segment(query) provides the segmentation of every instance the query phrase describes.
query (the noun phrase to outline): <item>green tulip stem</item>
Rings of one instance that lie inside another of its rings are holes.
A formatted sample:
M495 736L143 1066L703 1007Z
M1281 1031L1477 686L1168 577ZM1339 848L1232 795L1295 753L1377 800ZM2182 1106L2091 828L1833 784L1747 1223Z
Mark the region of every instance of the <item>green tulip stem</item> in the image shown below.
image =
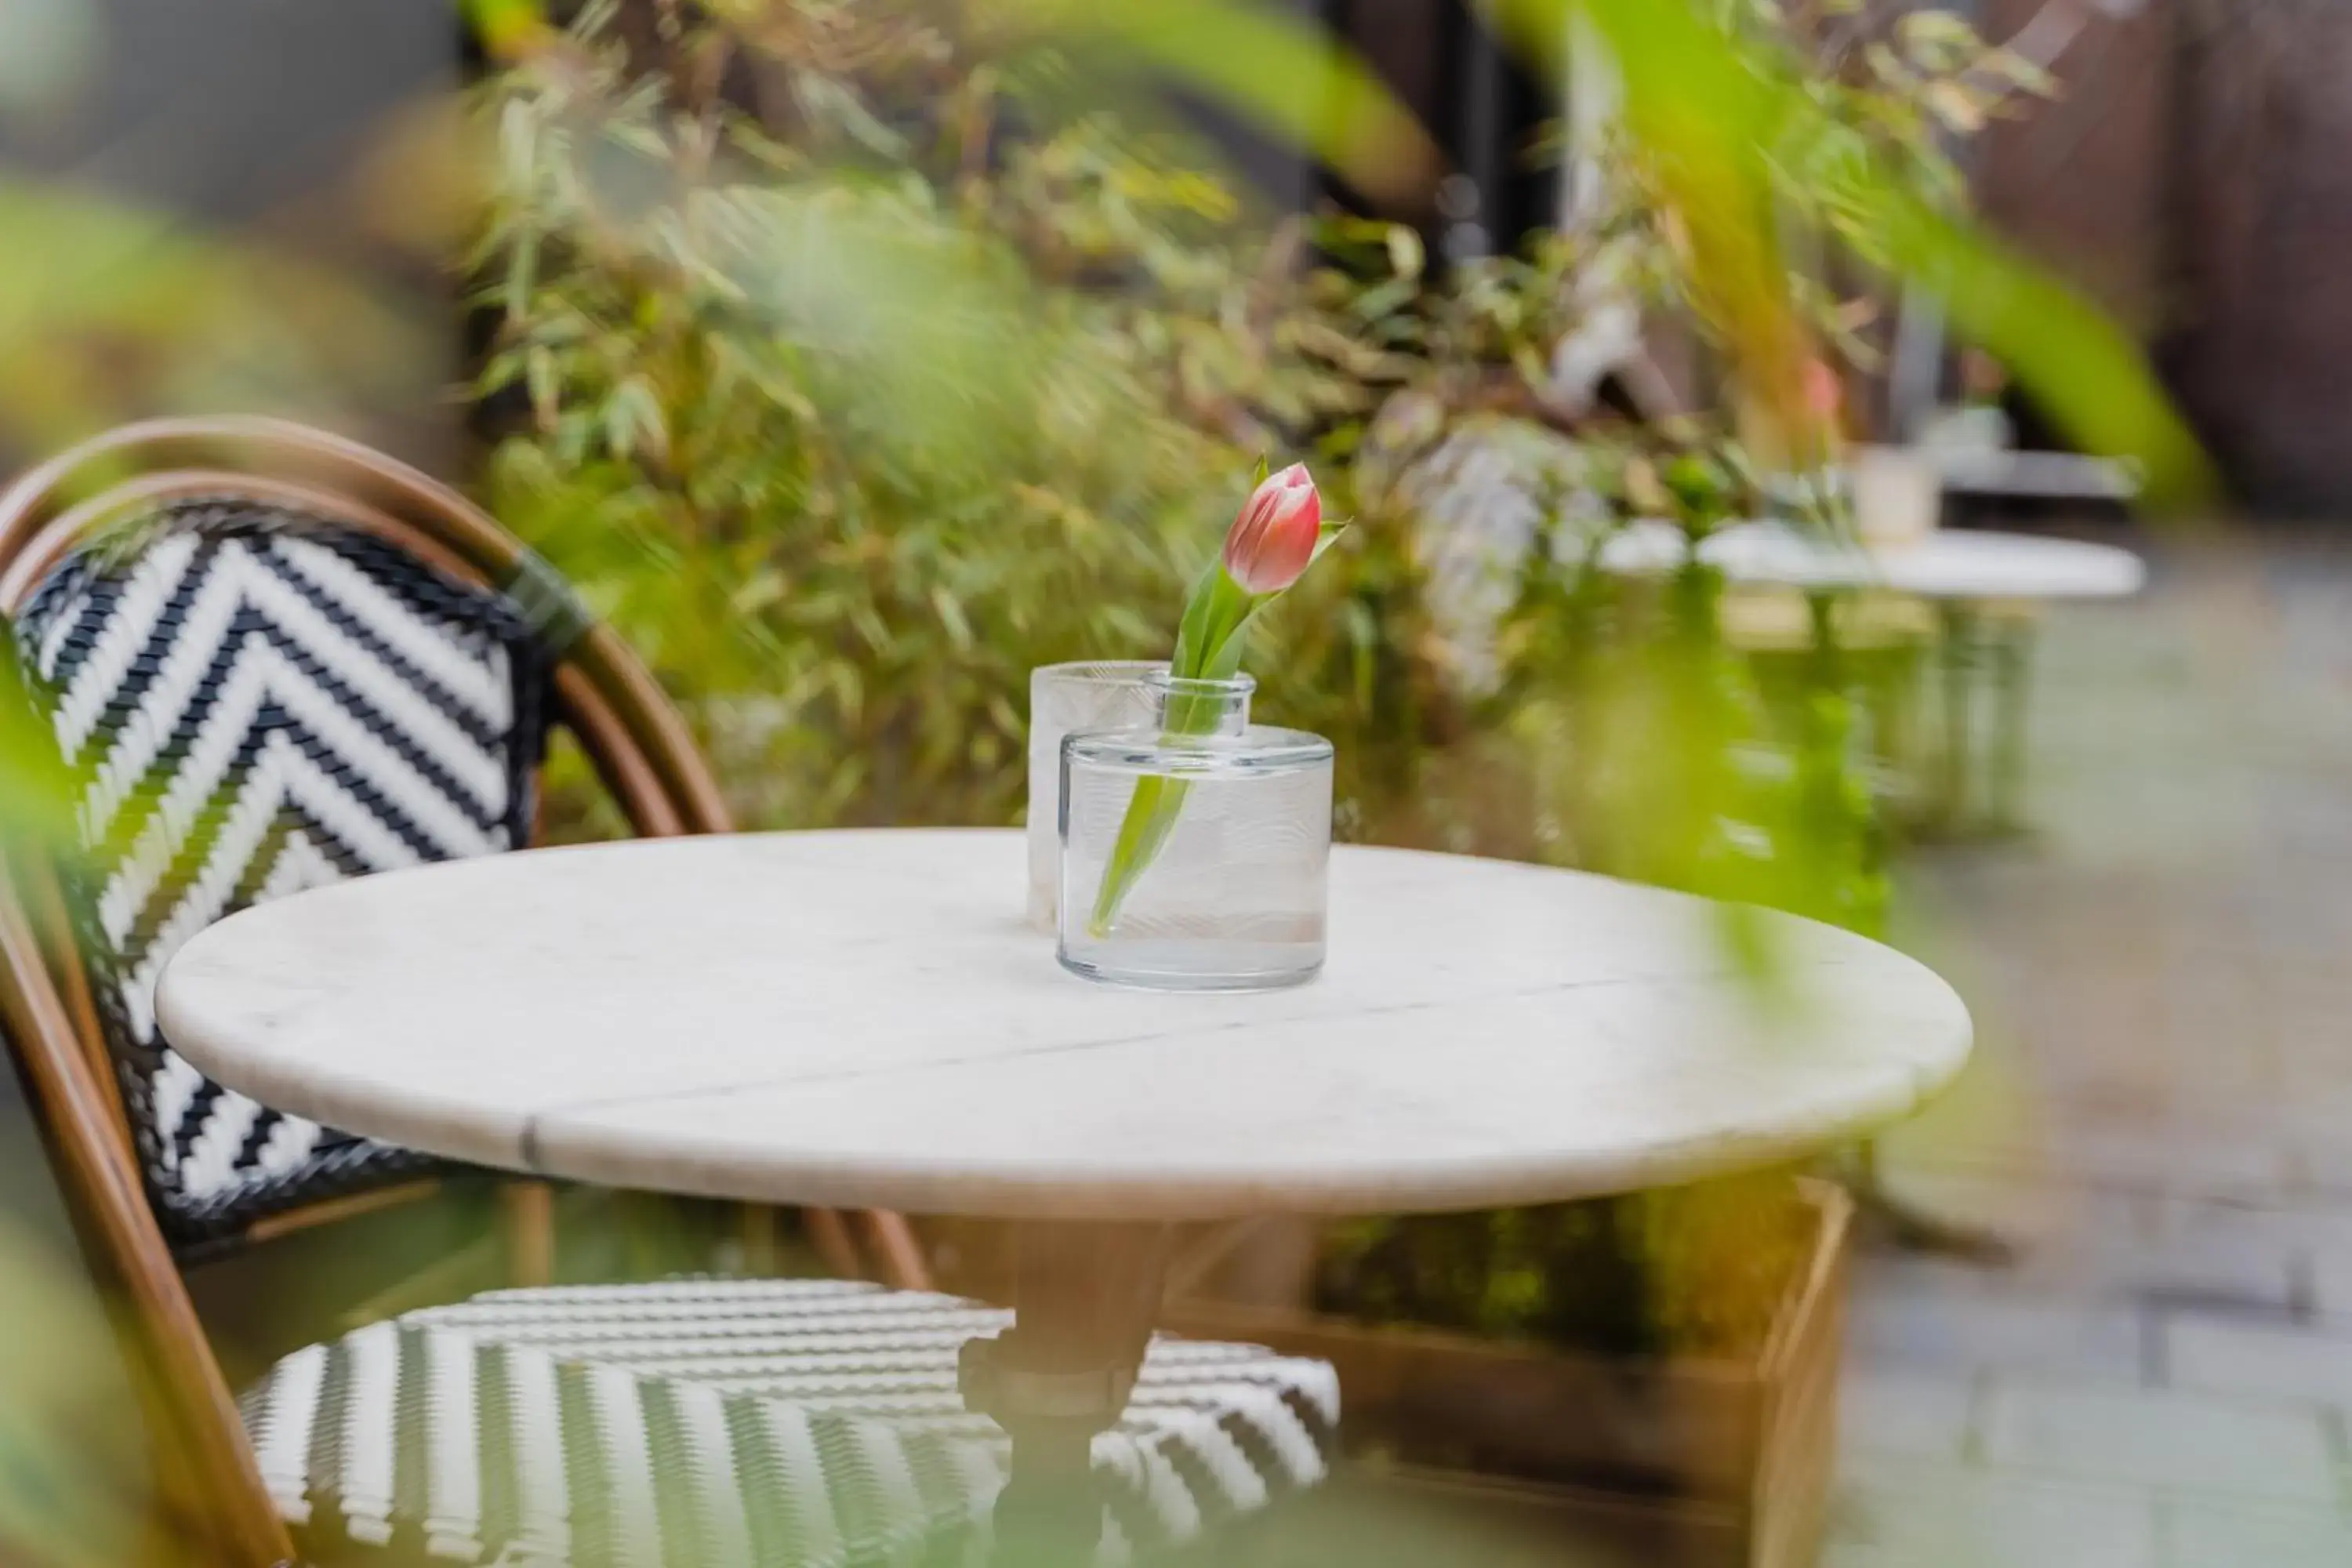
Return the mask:
M1222 680L1236 675L1244 640L1241 634L1257 609L1275 595L1254 596L1245 593L1218 563L1211 566L1194 588L1181 624L1177 647L1171 662L1171 679ZM1133 887L1154 860L1174 827L1190 786L1186 781L1153 774L1139 778L1117 837L1088 922L1089 933L1098 939L1108 936ZM1221 705L1213 698L1196 693L1171 692L1162 715L1162 740L1206 734L1214 730Z
M1252 595L1234 581L1219 559L1201 575L1187 602L1170 669L1172 679L1230 680L1238 673L1249 623L1281 593ZM1153 862L1173 829L1189 790L1188 781L1155 774L1139 779L1104 873L1088 921L1088 933L1098 940L1108 937L1136 883ZM1171 694L1162 716L1162 740L1207 734L1214 730L1220 705L1213 698L1195 693ZM1346 529L1344 521L1322 522L1310 565Z

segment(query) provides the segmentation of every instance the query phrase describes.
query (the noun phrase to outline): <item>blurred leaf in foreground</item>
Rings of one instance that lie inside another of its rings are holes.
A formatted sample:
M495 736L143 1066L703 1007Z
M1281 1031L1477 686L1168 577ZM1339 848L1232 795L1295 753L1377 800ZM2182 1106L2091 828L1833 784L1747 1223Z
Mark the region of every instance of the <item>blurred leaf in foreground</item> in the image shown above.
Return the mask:
M65 851L75 842L68 781L55 745L24 685L20 665L7 641L10 628L0 619L0 855L30 845L54 854Z
M1958 331L2002 361L2042 412L2084 450L2139 464L2150 500L2165 505L2194 502L2214 485L2208 460L2160 388L2142 352L2107 317L2067 286L1972 225L1938 211L1863 142L1843 138L1843 157L1830 164L1808 155L1842 138L1785 43L1737 30L1692 0L1484 0L1517 45L1559 69L1572 37L1605 50L1617 77L1623 126L1638 147L1643 174L1685 232L1695 302L1726 341L1751 406L1742 412L1770 445L1786 446L1801 420L1803 333L1783 252L1794 216L1775 184L1794 166L1826 186L1814 194L1840 216L1832 233L1806 235L1810 242L1835 241L1852 259L1914 283L1940 297Z
M488 51L498 58L510 58L548 41L551 35L540 0L458 0L458 9Z
M1281 143L1312 153L1359 189L1383 201L1418 203L1438 172L1439 155L1427 135L1360 58L1337 46L1324 28L1292 13L1244 0L976 0L973 11L994 26L1077 54L1093 70L1117 69L1122 62L1142 62L1228 109Z
M105 1568L142 1561L141 1538L150 1521L143 1440L98 1300L73 1284L70 1265L0 1215L0 1321L9 1331L0 1337L0 1561L25 1568Z
M153 407L263 407L289 409L316 423L377 391L388 402L425 380L423 335L374 295L334 273L262 247L197 230L92 191L0 177L0 362L12 369L0 382L0 435L18 451L47 452Z

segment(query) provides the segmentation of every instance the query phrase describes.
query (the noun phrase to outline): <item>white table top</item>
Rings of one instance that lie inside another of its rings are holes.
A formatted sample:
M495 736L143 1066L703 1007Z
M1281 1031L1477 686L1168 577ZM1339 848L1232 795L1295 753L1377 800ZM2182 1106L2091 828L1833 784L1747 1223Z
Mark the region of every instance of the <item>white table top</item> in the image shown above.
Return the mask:
M1736 583L1812 589L1881 588L1928 598L1970 601L2125 598L2141 591L2146 565L2137 554L2118 547L2070 540L1986 531L1938 529L1908 544L1870 549L1822 538L1778 522L1759 521L1729 527L1707 538L1699 556ZM1681 565L1686 554L1683 531L1664 521L1644 521L1624 528L1602 545L1601 569L1625 575L1660 574Z
M1018 832L934 830L709 837L510 854L345 882L243 911L191 940L163 978L158 1016L169 1042L209 1074L276 1107L451 1158L612 1184L723 1197L1013 1218L1170 1220L1272 1213L1406 1212L1554 1200L1664 1183L1798 1156L1906 1115L1957 1072L1971 1044L1969 1014L1946 984L1912 960L1848 933L1774 915L1784 994L1762 996L1730 960L1719 905L1600 878L1471 858L1343 847L1333 855L1329 964L1320 980L1293 991L1242 995L1161 994L1107 988L1067 974L1022 919L1024 844Z

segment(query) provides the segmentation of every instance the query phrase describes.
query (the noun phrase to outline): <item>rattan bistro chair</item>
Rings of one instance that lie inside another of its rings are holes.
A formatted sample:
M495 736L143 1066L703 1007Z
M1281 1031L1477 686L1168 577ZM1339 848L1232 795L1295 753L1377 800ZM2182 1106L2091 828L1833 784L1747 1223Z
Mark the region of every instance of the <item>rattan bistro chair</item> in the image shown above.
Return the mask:
M37 470L0 497L0 613L14 623L19 659L51 699L47 717L83 787L79 814L89 854L79 886L53 887L45 868L19 868L19 882L76 962L57 963L57 983L119 1114L165 1236L183 1262L427 1193L445 1168L413 1152L333 1133L210 1084L157 1038L149 1004L159 969L191 931L256 899L395 866L520 847L532 836L536 772L552 724L576 735L635 831L646 837L727 830L724 805L672 708L611 631L592 626L545 564L456 495L366 449L297 426L246 420L161 423L118 431ZM549 1248L543 1184L516 1183L510 1205L514 1283L543 1283ZM900 1283L922 1284L921 1259L902 1223L871 1218L866 1232ZM850 1234L835 1216L820 1217L814 1237L836 1269L858 1267Z
M712 1280L502 1290L404 1315L294 1352L234 1401L177 1270L184 1257L394 1199L440 1170L434 1161L273 1112L204 1079L157 1038L150 1008L155 972L191 931L246 903L351 874L529 843L541 751L551 724L571 730L635 829L647 836L725 830L725 810L680 721L641 667L536 557L453 491L348 441L273 421L237 418L134 426L70 452L0 495L0 605L74 776L84 854L68 869L14 861L0 889L0 1020L100 1283L108 1289L155 1429L164 1494L193 1559L257 1568L296 1557L632 1568L959 1560L980 1539L1003 1464L1000 1439L956 1394L956 1350L1010 1315L924 1289L921 1252L896 1215L805 1216L835 1271L889 1280ZM1110 1539L1137 1547L1175 1541L1321 1478L1338 1413L1331 1370L1244 1346L1156 1342L1124 1423L1096 1444Z

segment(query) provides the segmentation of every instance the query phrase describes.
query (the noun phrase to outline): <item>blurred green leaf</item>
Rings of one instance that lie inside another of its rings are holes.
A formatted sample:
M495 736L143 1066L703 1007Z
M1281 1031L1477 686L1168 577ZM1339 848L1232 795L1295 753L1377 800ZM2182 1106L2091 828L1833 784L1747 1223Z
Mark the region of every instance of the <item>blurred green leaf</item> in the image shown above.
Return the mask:
M2154 501L2183 505L2210 493L2215 479L2197 441L2168 402L2139 347L2074 290L1964 220L1937 209L1825 113L1786 47L1744 44L1691 0L1484 0L1518 46L1557 73L1576 26L1606 52L1619 79L1624 122L1686 233L1699 302L1730 345L1750 395L1770 405L1765 416L1785 431L1802 397L1799 381L1806 351L1780 247L1788 206L1776 197L1776 174L1800 158L1833 145L1844 150L1833 163L1808 162L1832 186L1822 198L1847 217L1836 235L1855 256L1941 297L1957 331L2002 361L2042 413L2084 450L2137 463ZM1954 37L1949 21L1911 25L1948 49Z
M546 41L550 34L541 0L458 0L459 13L492 56L510 58Z
M103 1568L155 1559L142 1554L152 1504L143 1432L99 1300L78 1284L71 1261L57 1255L5 1215L0 1215L0 1320L8 1329L0 1338L0 1560L26 1568Z
M318 421L336 408L411 389L426 379L426 337L379 298L325 268L300 262L273 248L203 233L100 193L0 174L0 361L19 370L0 379L0 425L24 450L54 450L159 401L184 406L294 407Z
M74 829L71 781L47 726L41 721L14 651L13 634L5 619L0 619L0 852L31 848L55 856L71 853L77 839Z
M1064 48L1118 60L1140 60L1250 120L1279 142L1310 151L1363 192L1391 203L1421 200L1439 169L1439 156L1426 133L1367 67L1313 20L1254 0L981 0L975 8L999 28L1032 35Z

